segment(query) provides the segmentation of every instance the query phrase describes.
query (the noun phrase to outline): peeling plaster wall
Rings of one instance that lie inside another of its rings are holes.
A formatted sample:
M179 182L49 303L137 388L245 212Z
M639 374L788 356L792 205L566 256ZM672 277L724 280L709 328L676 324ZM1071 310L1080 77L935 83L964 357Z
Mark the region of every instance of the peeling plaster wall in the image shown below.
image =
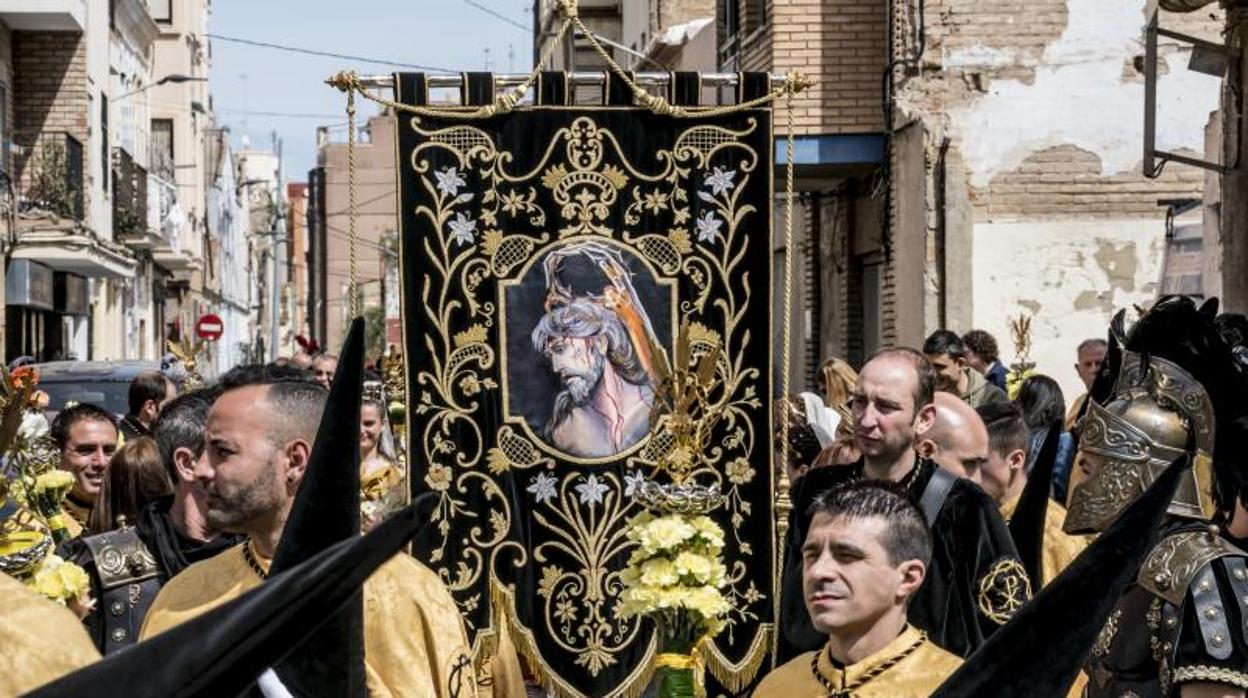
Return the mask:
M1033 315L1031 356L1039 371L1059 381L1068 403L1085 390L1074 369L1076 347L1083 339L1105 336L1109 317L1118 309L1152 301L1162 266L1164 222L1160 220L1127 220L981 223L974 229L973 284L979 296L993 301L974 304L974 327L985 329L997 337L1002 351L1002 361L1007 365L1015 358L1009 340L1009 318L1023 312Z
M1006 79L991 81L986 93L950 110L951 134L962 143L973 187L985 187L996 174L1017 168L1032 152L1055 146L1072 145L1100 156L1105 175L1138 170L1142 155L1143 129L1143 80L1128 63L1143 52L1144 0L1067 0L1069 19L1064 34L1046 48L1039 60L1013 51L976 46L951 51L944 62L968 71L974 67L999 68L1020 63L1035 70L1030 81ZM1191 51L1172 49L1160 58L1158 144L1163 149L1202 148L1204 126L1210 113L1218 108L1220 79L1186 70Z
M1013 359L1008 319L1023 312L1033 315L1033 360L1060 383L1069 401L1085 391L1073 368L1076 345L1087 337L1104 337L1109 319L1117 309L1153 300L1160 274L1164 239L1164 212L1157 199L1202 196L1205 179L1200 172L1172 165L1158 181L1142 177L1144 85L1138 62L1143 56L1147 0L927 0L928 44L921 73L900 86L898 123L921 119L934 145L949 137L951 157L943 176L965 186L965 194L946 196L945 235L950 235L949 221L964 221L970 241L968 284L945 282L945 288L928 289L926 295L944 294L950 329L962 332L977 326L996 335L1006 363ZM1205 128L1220 99L1220 80L1187 70L1191 51L1164 39L1159 52L1158 147L1203 153ZM1222 13L1212 6L1208 12L1163 16L1164 26L1218 41ZM935 212L939 203L928 194L928 207ZM927 280L935 267L929 258Z

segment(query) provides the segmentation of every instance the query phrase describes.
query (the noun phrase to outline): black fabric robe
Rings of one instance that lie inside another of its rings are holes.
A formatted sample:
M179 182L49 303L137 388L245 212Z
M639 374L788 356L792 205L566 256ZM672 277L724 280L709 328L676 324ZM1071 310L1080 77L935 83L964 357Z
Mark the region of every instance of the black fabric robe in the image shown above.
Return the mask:
M944 649L964 657L972 653L1000 624L980 611L981 585L997 565L1021 564L1006 525L994 501L975 484L960 478L952 487L933 525L933 558L923 585L912 601L909 611L909 622L928 633L930 639ZM836 485L862 477L863 463L815 469L793 482L791 494L794 507L785 546L778 662L782 662L825 645L827 638L814 630L804 603L801 548L809 525L808 509L818 495ZM931 460L919 460L917 473L908 481L907 492L917 504L937 467Z

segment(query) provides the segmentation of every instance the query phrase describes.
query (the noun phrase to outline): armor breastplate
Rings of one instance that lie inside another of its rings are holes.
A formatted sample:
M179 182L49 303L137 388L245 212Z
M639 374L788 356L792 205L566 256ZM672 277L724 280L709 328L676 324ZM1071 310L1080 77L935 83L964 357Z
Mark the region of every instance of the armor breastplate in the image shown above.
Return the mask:
M1085 667L1089 680L1086 694L1087 698L1120 698L1127 695L1142 698L1164 698L1173 694L1178 650L1183 638L1191 639L1203 657L1219 660L1229 659L1234 647L1248 641L1248 627L1231 627L1230 619L1245 617L1242 608L1229 616L1219 586L1229 586L1234 598L1248 605L1248 571L1243 553L1223 539L1205 531L1188 529L1169 534L1154 547L1142 566L1136 582L1123 595L1094 644ZM1184 627L1185 619L1194 616L1197 622L1186 621L1193 627ZM1226 571L1219 576L1214 568Z
M100 584L101 597L96 604L103 636L100 645L105 656L135 643L144 618L162 584L159 565L132 526L119 529L83 539L93 557Z

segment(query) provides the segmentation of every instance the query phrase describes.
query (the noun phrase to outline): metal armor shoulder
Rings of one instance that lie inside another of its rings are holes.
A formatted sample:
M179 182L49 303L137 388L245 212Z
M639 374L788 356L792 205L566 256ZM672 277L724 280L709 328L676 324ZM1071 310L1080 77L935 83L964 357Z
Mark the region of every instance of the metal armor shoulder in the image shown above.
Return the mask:
M1213 560L1227 556L1248 557L1248 553L1240 550L1212 531L1182 531L1165 537L1151 551L1141 567L1137 580L1140 586L1174 606L1181 606L1187 592L1198 576Z
M87 537L83 541L94 559L101 587L105 590L128 584L141 582L157 576L160 570L155 558L137 534L137 530L131 526Z

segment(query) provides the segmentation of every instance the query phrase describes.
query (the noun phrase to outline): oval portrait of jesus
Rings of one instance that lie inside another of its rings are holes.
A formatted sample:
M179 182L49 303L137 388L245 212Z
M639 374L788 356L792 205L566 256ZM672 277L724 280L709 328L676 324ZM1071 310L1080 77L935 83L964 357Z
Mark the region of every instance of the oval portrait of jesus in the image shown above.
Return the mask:
M631 250L600 239L582 239L554 245L535 259L516 281L503 283L501 310L505 349L505 402L508 422L522 420L531 435L548 450L571 459L594 460L609 459L634 448L646 438L657 381L652 347L670 345L675 308L675 281L658 279L652 268Z

